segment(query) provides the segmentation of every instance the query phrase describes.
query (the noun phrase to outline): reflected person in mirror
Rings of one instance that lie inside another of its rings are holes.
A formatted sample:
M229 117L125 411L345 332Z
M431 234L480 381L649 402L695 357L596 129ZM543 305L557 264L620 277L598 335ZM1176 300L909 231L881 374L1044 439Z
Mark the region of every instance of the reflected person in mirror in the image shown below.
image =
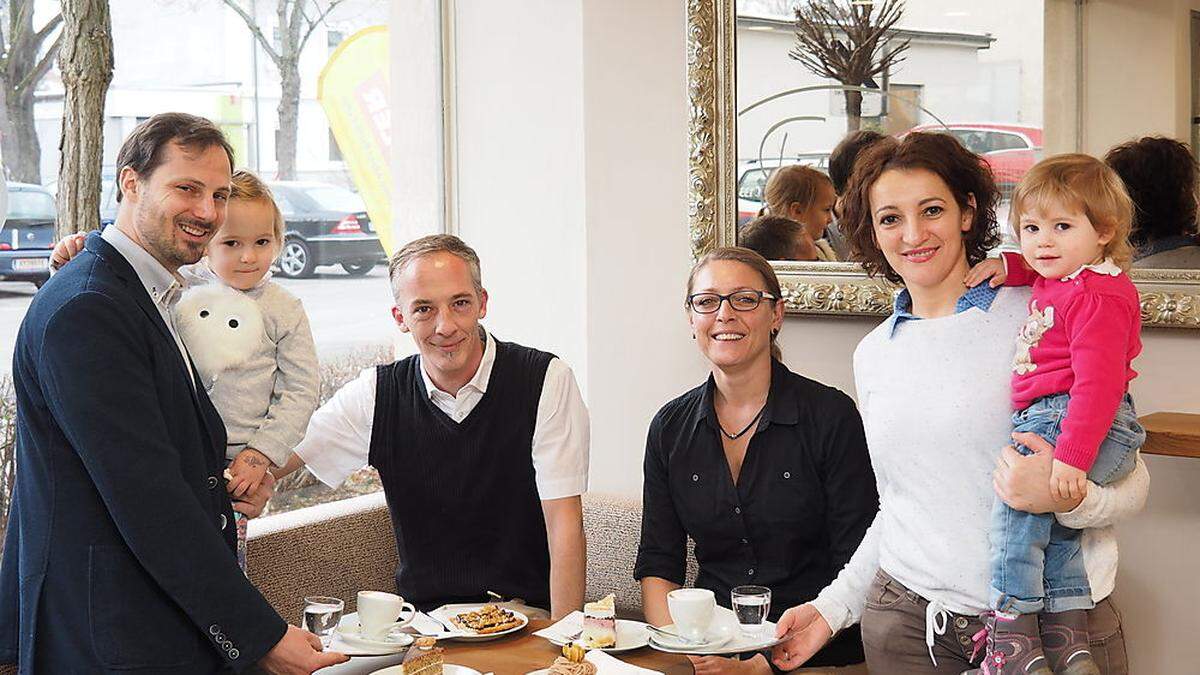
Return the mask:
M1197 193L1200 170L1189 146L1176 140L1162 137L1144 137L1114 147L1105 155L1105 163L1118 173L1134 203L1134 222L1131 240L1135 247L1133 268L1200 270L1200 239L1197 222Z
M412 335L418 355L367 370L339 390L310 420L307 433L283 472L305 465L321 482L334 487L367 464L379 470L400 556L395 575L397 592L424 612L444 604L490 602L489 590L512 600L512 606L536 618L560 617L583 607L585 554L581 496L588 485L589 417L571 369L553 354L494 338L479 322L487 315L489 297L482 284L479 256L455 235L434 235L411 241L393 255L388 269L395 303L391 311L399 330Z
M779 168L771 174L763 193L765 205L758 215L782 216L802 224L814 245L811 255L816 257L793 258L803 260L836 261L840 258L826 238L828 227L833 219L836 194L828 176L816 169L803 165L793 165ZM807 249L805 255L811 254Z

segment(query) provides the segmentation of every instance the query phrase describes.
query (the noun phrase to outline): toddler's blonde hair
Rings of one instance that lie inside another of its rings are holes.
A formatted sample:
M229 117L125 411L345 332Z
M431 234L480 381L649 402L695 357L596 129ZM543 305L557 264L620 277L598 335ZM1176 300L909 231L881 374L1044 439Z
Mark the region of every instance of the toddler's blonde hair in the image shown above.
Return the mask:
M233 173L231 183L232 187L230 196L230 200L239 200L259 202L270 204L273 212L273 230L276 241L276 246L282 247L285 229L284 219L270 189L265 182L249 170L241 169Z
M1040 162L1024 175L1013 194L1010 209L1010 224L1019 240L1021 236L1020 219L1032 209L1046 210L1052 205L1062 205L1085 214L1099 234L1111 234L1111 240L1104 246L1103 255L1111 259L1124 271L1129 272L1134 250L1129 240L1132 224L1133 204L1119 176L1099 159L1085 154L1072 153L1053 156Z

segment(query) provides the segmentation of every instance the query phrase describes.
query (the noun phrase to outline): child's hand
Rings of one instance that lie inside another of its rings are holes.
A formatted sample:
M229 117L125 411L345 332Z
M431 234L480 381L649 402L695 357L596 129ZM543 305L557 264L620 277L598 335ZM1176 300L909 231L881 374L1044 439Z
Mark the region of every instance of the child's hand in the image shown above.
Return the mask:
M1055 459L1053 463L1051 477L1051 492L1058 498L1062 500L1069 500L1081 499L1086 495L1087 485L1087 474L1082 470Z
M52 252L50 264L56 269L59 269L77 255L83 250L86 237L86 233L75 233L64 236L56 245Z
M994 288L1001 286L1007 277L1007 272L1003 260L996 258L988 258L974 266L968 273L964 279L964 284L968 287L974 287L990 278L990 286Z
M239 497L257 490L265 475L271 465L271 461L263 454L252 448L247 447L239 453L229 467L229 472L232 477L229 481L227 490L233 497Z

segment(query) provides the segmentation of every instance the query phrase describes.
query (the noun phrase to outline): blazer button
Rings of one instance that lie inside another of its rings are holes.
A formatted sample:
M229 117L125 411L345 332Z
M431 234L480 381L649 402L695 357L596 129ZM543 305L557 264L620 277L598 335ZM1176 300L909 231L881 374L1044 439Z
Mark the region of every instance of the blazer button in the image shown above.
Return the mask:
M213 490L218 484L218 479L214 476L209 476L207 480L207 486L209 490Z
M219 625L215 624L214 624L210 626L210 634L216 636L219 632L220 634L220 629Z
M220 528L223 532L227 525L227 519L224 514L220 514L219 523L220 521Z
M239 649L233 648L228 653L230 660L236 660L240 655Z

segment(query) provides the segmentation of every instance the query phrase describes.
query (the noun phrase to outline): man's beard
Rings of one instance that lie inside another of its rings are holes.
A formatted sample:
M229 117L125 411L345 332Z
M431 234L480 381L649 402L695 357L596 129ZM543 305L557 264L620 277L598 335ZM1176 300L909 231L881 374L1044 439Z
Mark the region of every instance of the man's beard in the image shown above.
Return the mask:
M197 263L204 255L206 244L200 244L194 248L190 244L177 239L175 232L178 225L174 218L170 222L170 228L165 230L153 222L148 226L143 226L140 222L138 229L143 241L152 255L172 268L172 273L181 266ZM208 230L212 230L211 224L202 224L192 219L183 222Z

